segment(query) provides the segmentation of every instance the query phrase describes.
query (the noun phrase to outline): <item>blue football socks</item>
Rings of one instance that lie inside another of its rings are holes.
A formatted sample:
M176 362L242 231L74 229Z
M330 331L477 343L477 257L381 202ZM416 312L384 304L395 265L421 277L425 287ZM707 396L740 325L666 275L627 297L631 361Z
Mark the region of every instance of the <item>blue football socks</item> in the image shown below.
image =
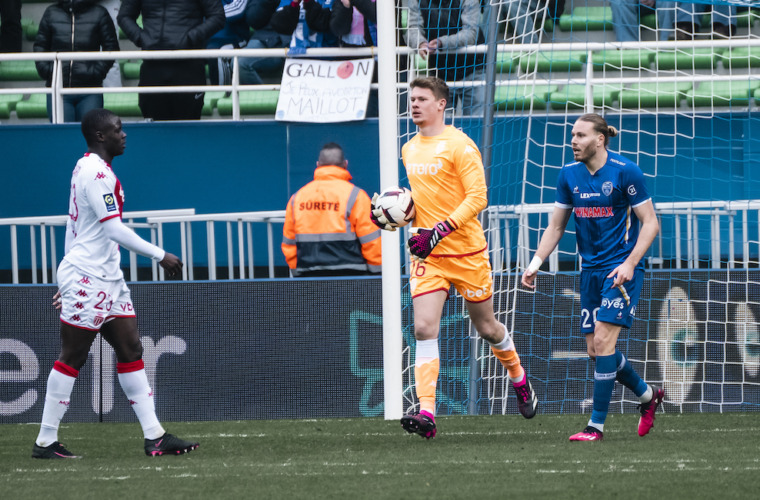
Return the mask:
M647 390L648 386L639 376L625 357L620 351L616 350L614 355L617 368L617 380L623 385L633 391L636 396L640 398Z
M594 375L593 404L593 410L589 424L602 430L607 414L617 374L617 366L615 354L605 356L597 356L596 361L596 367Z

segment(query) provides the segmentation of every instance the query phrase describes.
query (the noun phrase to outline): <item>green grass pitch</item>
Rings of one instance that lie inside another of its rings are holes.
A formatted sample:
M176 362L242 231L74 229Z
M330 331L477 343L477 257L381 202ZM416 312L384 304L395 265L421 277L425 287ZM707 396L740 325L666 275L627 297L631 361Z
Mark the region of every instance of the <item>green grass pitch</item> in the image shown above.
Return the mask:
M579 498L604 500L614 498L756 498L760 481L760 416L756 413L658 415L653 431L643 439L636 435L637 415L609 415L603 443L569 443L568 436L584 428L587 415L557 416L539 415L531 421L517 416L455 416L438 418L439 436L430 441L403 432L398 422L367 418L347 419L168 423L164 427L183 438L199 440L202 447L187 456L145 457L138 424L63 424L60 437L70 450L84 457L79 460L33 460L30 453L39 426L10 424L0 426L0 493L3 499L52 498L102 499L117 498L310 498L432 499L451 498Z

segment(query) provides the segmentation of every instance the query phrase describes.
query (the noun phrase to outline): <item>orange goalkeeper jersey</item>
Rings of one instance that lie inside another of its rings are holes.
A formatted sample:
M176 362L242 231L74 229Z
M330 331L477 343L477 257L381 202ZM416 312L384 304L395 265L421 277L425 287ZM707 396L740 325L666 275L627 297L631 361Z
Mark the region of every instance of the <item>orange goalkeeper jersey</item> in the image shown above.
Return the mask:
M402 147L402 158L409 180L416 211L414 227L432 228L435 223L448 219L458 228L437 245L431 255L439 257L468 255L482 251L487 247L482 227L476 216L487 206L487 191L484 168L479 150L473 141L465 134L452 126L447 126L444 132L436 136L429 137L418 134Z

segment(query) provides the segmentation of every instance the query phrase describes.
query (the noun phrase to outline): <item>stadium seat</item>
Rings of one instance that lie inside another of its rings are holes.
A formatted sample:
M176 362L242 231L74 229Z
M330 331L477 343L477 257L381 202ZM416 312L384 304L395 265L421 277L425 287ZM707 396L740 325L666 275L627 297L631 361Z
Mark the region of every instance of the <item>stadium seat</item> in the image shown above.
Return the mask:
M241 91L239 97L241 115L274 115L276 110L279 91L275 90L256 90L252 91ZM225 116L232 116L232 96L219 98L216 105L220 115Z
M532 101L532 109L546 109L550 94L557 91L558 85L509 85L496 87L494 102L496 110L530 110Z
M522 55L519 62L522 72L532 71L535 65L536 72L558 72L581 71L588 55L585 51L548 51L535 54Z
M138 102L139 94L134 92L128 93L108 93L104 94L104 108L108 109L114 113L122 117L142 117L142 113L139 107Z
M38 30L38 26L35 20L27 18L21 18L22 31L24 36L27 41L35 41Z
M0 94L0 104L6 106L9 112L15 110L17 103L23 100L24 97L23 94Z
M607 6L598 6L596 7L575 7L570 14L564 14L560 16L559 24L562 31L611 31L613 28L611 7Z
M640 24L642 28L647 28L651 30L657 30L657 17L656 13L646 14L647 15L640 16Z
M427 61L427 60L422 57L418 54L414 54L412 57L414 58L414 66L417 72L426 72L428 68Z
M516 64L519 60L519 56L511 52L497 52L496 56L495 67L496 73L505 74L510 74L516 70Z
M123 60L119 61L122 78L130 80L135 80L139 79L139 74L142 61L127 61Z
M749 10L737 12L736 16L737 24L737 28L751 28L754 23L760 18L760 12L756 9L747 9Z
M583 109L585 104L586 92L586 85L565 85L564 87L550 94L549 99L552 108L560 110L569 109ZM593 99L595 107L611 106L613 102L617 100L622 88L622 84L604 84L593 87Z
M204 99L204 105L202 111L202 115L206 116L210 116L213 114L213 110L217 105L219 99L224 97L225 92L221 91L209 91L205 92Z
M687 102L688 106L703 107L726 106L749 106L750 100L760 86L760 81L704 81L699 83L696 88L688 91L687 96Z
M38 118L48 118L46 98L46 94L31 94L29 98L26 100L21 101L16 104L16 111L17 117L21 119Z
M737 47L727 49L722 55L722 63L725 69L745 68L749 67L756 68L760 67L760 47Z
M600 67L608 70L613 69L617 70L626 69L637 70L642 68L647 70L655 56L655 52L650 50L642 50L606 50L594 53L592 57L592 61L595 68Z
M691 82L655 82L651 83L633 83L630 88L624 88L620 93L619 98L620 108L639 108L637 107L654 108L660 107L669 108L675 108L685 96L692 86Z
M23 99L23 94L2 94L0 97L0 119L6 119L10 118L11 113L15 108L17 103Z
M4 61L0 62L0 81L40 81L42 80L37 72L34 61L28 60L30 61Z
M722 53L724 49L718 48L685 48L676 50L662 50L657 52L654 58L657 70L678 70L685 71L697 69L711 69L716 67Z

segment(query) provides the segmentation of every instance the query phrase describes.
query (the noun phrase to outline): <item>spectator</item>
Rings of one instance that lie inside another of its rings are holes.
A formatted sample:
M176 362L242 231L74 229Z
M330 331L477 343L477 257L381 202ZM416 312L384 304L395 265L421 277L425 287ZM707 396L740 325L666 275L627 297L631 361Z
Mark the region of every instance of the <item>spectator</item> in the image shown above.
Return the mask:
M381 246L380 231L370 220L371 201L367 193L350 182L351 176L347 169L348 164L341 146L335 143L328 143L323 146L320 152L313 180L293 195L287 205L283 236L282 250L293 275L298 277L360 275L381 272Z
M339 38L339 46L344 47L364 47L377 45L377 13L375 0L337 0L333 4L330 22L330 31ZM377 91L373 89L370 93L366 115L368 117L378 117L378 100ZM377 64L374 65L373 83L377 83Z
M564 12L565 0L500 0L500 8L499 19L505 19L512 25L514 32L514 36L513 41L520 44L539 43L539 34L542 27L537 25L543 18L544 5L548 4L547 8L546 19L550 19L556 22Z
M123 86L120 67L117 61L113 63L103 82L103 87L119 87ZM99 4L105 8L109 13L117 33L117 41L118 39L118 26L117 17L121 2L120 0L99 0Z
M123 0L118 16L119 25L133 43L144 50L202 49L211 37L224 27L225 19L224 8L219 0ZM206 61L202 59L177 59L173 60L150 59L142 61L139 86L166 86L187 85L198 86L206 84L205 69ZM183 120L200 118L204 100L204 92L182 92L178 93L139 93L139 105L144 117L156 120ZM142 14L142 29L135 21Z
M119 46L113 21L105 7L96 4L96 0L60 0L55 4L48 6L42 16L33 48L34 52L82 52L119 51ZM102 87L105 77L114 63L113 59L92 61L62 61L63 87ZM103 93L63 95L63 116L65 122L79 122L88 111L103 107ZM37 71L48 87L52 85L53 71L53 61L35 61ZM48 116L52 119L52 96L48 93L47 100Z
M484 81L483 54L461 54L441 52L485 43L485 38L479 26L481 15L480 0L450 0L443 2L432 0L409 0L408 4L409 14L406 40L409 47L418 50L419 55L428 62L428 68L435 71L438 77L448 82L467 82L463 87L451 87L452 95L452 103L455 109L459 101L462 105L462 114L482 115L484 111L485 87L477 82Z
M337 46L337 39L330 31L331 6L334 0L280 0L280 5L271 18L272 25L277 32L284 35L291 35L288 55L296 55L303 54L309 48Z
M21 22L21 0L0 0L0 52L6 53L13 52L22 52L22 36L23 32Z
M519 44L538 43L538 33L535 27L536 19L541 19L541 14L538 8L536 0L503 0L500 6L500 18L504 17L512 26L514 31L514 42Z
M255 30L245 48L258 49L285 48L289 46L293 34L280 34L273 27L271 21L273 15L280 4L280 0L249 0L245 13L245 19L248 25ZM248 57L239 59L240 77L240 84L258 85L264 83L260 73L272 73L281 71L284 65L284 58L280 57Z
M330 22L330 31L339 38L339 45L346 47L364 47L377 45L377 19L376 0L337 0L333 4Z
M211 37L206 46L207 49L228 49L244 47L250 38L250 28L245 19L245 13L247 9L248 0L222 0L226 20L225 25L222 29ZM222 84L227 85L231 84L231 58L218 58L208 60L209 70L209 78L212 85Z
M612 12L612 19L617 41L638 41L640 38L640 9L654 9L655 4L655 0L611 0L610 4Z
M707 11L708 5L682 2L664 2L657 4L658 24L663 30L662 39L693 40L696 34L700 32L700 19ZM737 6L725 5L712 5L712 30L714 38L728 38L736 33L737 23ZM675 33L672 32L675 27Z

